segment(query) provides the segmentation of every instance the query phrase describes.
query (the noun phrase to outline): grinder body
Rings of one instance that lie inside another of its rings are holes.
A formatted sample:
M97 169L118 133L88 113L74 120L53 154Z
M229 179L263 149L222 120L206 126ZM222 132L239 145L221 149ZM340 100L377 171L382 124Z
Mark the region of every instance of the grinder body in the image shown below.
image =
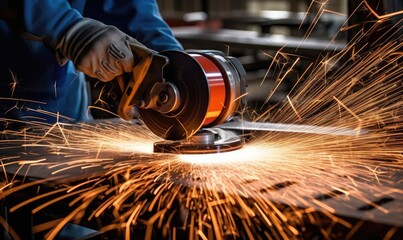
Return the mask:
M211 50L190 50L186 51L165 51L158 53L146 53L134 68L132 75L119 79L120 88L123 92L118 109L118 113L121 118L128 120L132 118L131 111L133 107L137 107L141 118L146 126L156 135L167 140L184 140L189 143L196 144L189 139L202 129L213 127L231 119L244 102L243 96L246 90L245 77L246 73L240 62L236 58L225 56L222 52ZM197 136L193 139L206 139Z

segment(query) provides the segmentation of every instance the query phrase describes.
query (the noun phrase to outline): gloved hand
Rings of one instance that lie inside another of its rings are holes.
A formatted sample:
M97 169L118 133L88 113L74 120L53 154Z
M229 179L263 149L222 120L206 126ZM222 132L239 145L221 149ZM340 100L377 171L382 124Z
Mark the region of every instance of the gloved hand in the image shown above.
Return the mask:
M115 27L106 25L98 21L89 18L85 18L72 26L64 35L59 42L58 47L58 52L64 57L72 60L77 70L84 72L88 76L93 77L105 82L111 80L125 72L131 72L138 61L137 56L132 54L132 49L137 47L143 51L152 51L133 38L127 35Z

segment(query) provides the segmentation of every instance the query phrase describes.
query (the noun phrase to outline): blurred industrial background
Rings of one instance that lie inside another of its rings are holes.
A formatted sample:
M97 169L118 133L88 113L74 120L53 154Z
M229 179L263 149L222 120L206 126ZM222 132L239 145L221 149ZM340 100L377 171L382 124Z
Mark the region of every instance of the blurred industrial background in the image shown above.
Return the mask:
M268 103L276 103L282 100L308 66L320 56L325 56L329 57L345 48L348 36L346 31L339 32L342 26L347 26L348 4L346 0L319 1L301 0L275 0L271 1L263 0L224 0L220 1L204 0L157 0L161 13L166 22L171 26L175 36L181 43L185 49L198 49L219 50L225 53L238 58L247 72L248 94L247 99L251 106L262 105L270 91L276 90ZM280 71L268 71L269 67L279 52L287 54L276 59L281 61L275 64L289 69L296 59L300 57L298 61L287 74L279 88L274 87L281 70L271 67ZM103 85L98 83L93 85L93 102L97 103ZM92 109L94 116L99 118L112 117L108 112ZM117 112L113 109L116 105L110 106L112 111ZM112 102L109 98L108 102Z

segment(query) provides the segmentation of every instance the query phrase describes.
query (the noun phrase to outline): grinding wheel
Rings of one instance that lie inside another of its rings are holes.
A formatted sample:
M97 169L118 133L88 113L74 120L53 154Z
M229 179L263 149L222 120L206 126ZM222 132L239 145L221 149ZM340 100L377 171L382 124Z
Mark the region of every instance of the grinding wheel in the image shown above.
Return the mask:
M154 152L159 153L187 154L201 154L222 153L239 149L243 146L243 139L235 133L231 131L227 130L223 130L218 128L207 128L199 131L191 137L187 139L174 141L163 141L154 143Z
M163 76L166 82L171 83L178 89L180 101L179 107L174 111L167 113L163 113L150 109L139 109L139 113L144 122L153 133L162 138L169 140L178 140L185 139L191 136L195 133L202 127L214 122L221 113L225 105L226 95L225 82L220 70L213 61L200 54L194 53L190 54L185 52L177 51L166 51L159 54L168 57L169 63L164 67Z

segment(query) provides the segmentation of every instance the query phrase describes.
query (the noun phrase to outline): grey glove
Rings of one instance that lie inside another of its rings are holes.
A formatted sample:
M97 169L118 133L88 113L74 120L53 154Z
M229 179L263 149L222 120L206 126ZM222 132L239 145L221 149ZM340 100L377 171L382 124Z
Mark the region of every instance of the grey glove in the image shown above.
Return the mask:
M75 66L78 70L83 72L87 75L98 79L102 81L109 81L126 72L131 72L137 61L130 48L129 43L133 49L133 45L143 49L148 49L133 38L127 35L114 26L108 26L98 21L88 18L84 18L73 26L67 31L59 42L58 46L58 50L61 55L73 61Z

